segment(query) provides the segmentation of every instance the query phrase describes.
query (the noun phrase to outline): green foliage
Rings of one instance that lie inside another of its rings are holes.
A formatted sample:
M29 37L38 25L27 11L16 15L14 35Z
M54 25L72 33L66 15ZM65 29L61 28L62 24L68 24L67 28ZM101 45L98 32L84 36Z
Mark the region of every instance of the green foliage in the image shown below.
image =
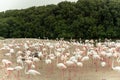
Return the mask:
M76 39L83 38L83 39L90 38L120 38L120 1L118 0L79 0L75 3L76 2L71 2L65 1L60 3L56 5L49 5L45 6L33 7L27 9L15 10L9 10L4 12L0 12L0 36L7 38L21 38L25 37L32 38L38 38L38 37L42 38L46 37L54 39L58 37L59 38L64 37L65 39L76 38Z
M4 37L0 37L0 40L4 40L5 38Z

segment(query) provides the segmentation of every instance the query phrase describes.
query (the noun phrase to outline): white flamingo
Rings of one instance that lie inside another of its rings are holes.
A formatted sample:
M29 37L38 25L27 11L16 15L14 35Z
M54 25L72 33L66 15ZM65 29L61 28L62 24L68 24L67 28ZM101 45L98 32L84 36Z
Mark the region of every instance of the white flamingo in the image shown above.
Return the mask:
M19 79L20 77L19 73L20 75L20 69L21 71L24 67L25 66L21 67L23 66L17 66L13 68L15 69L14 70L18 71L17 72L17 76L18 80L21 80Z
M40 72L36 71L37 70L29 69L27 72L25 67L25 74L28 74L28 79L30 79L30 75L40 75Z
M75 67L75 62L73 62L74 57L72 60L69 60L65 62L66 66L68 67L69 75L69 80L71 80L71 69ZM75 61L76 61L76 60L75 59Z
M33 62L35 65L36 69L38 69L37 61L38 62L41 60L39 58L35 57L33 57Z
M106 62L101 62L101 66L104 67L106 66Z
M112 65L112 69L116 71L120 72L120 66L115 66L114 68L114 60L113 58Z
M96 53L93 55L93 59L96 61L94 62L96 69L96 73L98 70L98 60L100 60L101 59L99 55Z
M6 74L7 78L10 78L10 75L13 73L14 69L15 68L9 67L6 68L7 72L7 76Z
M68 67L66 66L62 63L58 63L57 66L58 68L62 70L62 80L64 80L64 70Z
M12 65L12 62L6 59L2 59L3 66L1 67L6 67L6 68L11 65Z

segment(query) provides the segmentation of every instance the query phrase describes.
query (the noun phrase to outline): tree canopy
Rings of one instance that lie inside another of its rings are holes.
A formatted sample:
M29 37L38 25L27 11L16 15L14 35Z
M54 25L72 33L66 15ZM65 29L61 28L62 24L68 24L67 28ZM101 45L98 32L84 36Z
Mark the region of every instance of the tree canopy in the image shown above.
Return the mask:
M82 38L86 39L94 38L92 39L101 38L120 38L120 1L118 0L79 0L76 2L70 2L66 1L58 3L57 5L52 5L54 4L43 6L35 7L31 7L26 9L16 10L8 10L4 12L0 12L0 36L7 38L25 38L23 37L32 38L38 38L38 37L42 38L47 37L52 39L59 38L63 37L67 39L72 38L77 38L75 39Z

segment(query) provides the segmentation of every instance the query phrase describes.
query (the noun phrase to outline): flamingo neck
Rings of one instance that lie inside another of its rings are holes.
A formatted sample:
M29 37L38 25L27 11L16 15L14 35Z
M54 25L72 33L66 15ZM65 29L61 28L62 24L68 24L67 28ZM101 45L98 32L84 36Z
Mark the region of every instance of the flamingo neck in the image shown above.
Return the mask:
M119 62L120 58L119 56L117 59L117 62Z
M113 57L112 65L112 69L114 69L114 59Z
M24 71L26 75L27 73L28 75L27 68L27 67L26 66Z

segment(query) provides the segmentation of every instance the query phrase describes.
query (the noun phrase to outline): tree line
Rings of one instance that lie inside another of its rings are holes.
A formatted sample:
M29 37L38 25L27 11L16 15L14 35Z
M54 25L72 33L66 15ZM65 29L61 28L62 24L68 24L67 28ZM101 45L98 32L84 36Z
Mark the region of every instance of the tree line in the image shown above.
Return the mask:
M36 6L25 9L17 10L8 10L4 12L0 12L0 35L1 37L10 38L25 38L23 37L30 38L38 38L38 37L42 38L47 37L51 39L60 38L67 38L65 39L73 38L77 39L80 38L87 39L108 38L112 38L117 39L115 38L120 38L120 1L118 0L78 0L77 2L73 2L65 1L61 2L56 5L53 4L44 6L34 7Z

